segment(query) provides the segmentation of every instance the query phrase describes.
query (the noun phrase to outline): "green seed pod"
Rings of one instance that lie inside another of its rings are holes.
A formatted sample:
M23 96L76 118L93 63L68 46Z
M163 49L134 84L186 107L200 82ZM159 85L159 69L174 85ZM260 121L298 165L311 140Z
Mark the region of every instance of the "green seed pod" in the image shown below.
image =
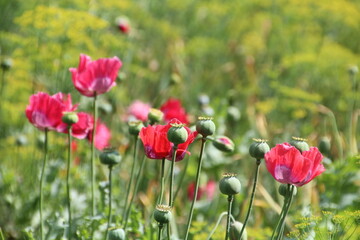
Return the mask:
M322 137L319 142L318 147L320 152L326 155L329 155L331 148L331 143L329 138L327 137Z
M240 236L240 233L243 226L243 223L237 221L230 223L230 240L239 240ZM247 231L245 227L241 240L247 240Z
M222 193L226 195L234 195L239 193L241 189L241 184L238 178L234 177L237 175L235 174L229 173L225 173L224 175L223 173L223 177L220 181L219 186L221 193Z
M172 127L168 130L167 135L168 140L176 145L186 142L186 141L188 138L188 133L186 129L183 127L186 125L182 124L171 124Z
M204 137L206 137L214 134L216 128L214 122L213 122L211 117L199 117L197 122L196 125L196 131L199 133Z
M65 112L63 115L62 120L65 124L70 125L72 125L78 122L79 121L79 117L78 117L77 113L73 112Z
M286 184L281 184L278 189L279 194L284 197L288 197L290 196L290 192L288 190L288 185ZM297 188L294 186L293 196L296 196L297 192Z
M11 59L9 58L5 59L1 62L1 67L3 71L7 71L10 70L11 66L12 68L13 63Z
M122 158L118 151L111 149L106 149L99 155L101 163L105 164L106 165L112 166L116 164L120 163Z
M125 231L123 229L119 228L115 229L113 229L109 230L108 237L109 240L125 240Z
M153 124L161 122L163 120L163 116L164 116L163 112L157 109L153 108L151 108L148 114L148 119L151 125L153 125Z
M170 220L172 215L171 214L171 207L167 205L157 205L154 212L154 218L157 222L161 224L165 224L169 223Z
M129 132L131 135L138 136L140 131L144 126L142 122L140 121L132 121L128 123L129 128Z
M250 154L253 158L258 159L263 159L265 154L269 151L270 151L270 148L266 141L267 140L259 139L252 139L255 141L250 145L249 152Z
M218 136L213 142L214 147L221 151L226 152L233 152L235 147L235 146L232 140L229 138L225 136Z
M296 137L292 137L292 141L291 139L290 144L296 148L301 152L305 151L309 151L310 149L306 139Z

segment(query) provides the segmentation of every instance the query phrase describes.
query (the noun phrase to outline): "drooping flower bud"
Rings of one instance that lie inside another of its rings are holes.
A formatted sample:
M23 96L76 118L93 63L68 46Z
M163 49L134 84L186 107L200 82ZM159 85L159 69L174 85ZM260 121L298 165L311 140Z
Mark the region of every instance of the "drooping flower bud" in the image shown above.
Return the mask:
M263 159L265 154L269 151L270 151L270 148L266 141L267 140L259 139L252 139L255 141L250 145L249 152L250 154L253 158L258 159Z
M225 173L224 175L223 173L223 178L221 179L219 185L220 192L226 195L234 195L239 193L241 189L241 184L238 178L236 178L236 174L230 173Z
M170 220L172 215L171 214L171 207L167 205L157 205L154 212L154 218L157 222L161 224L165 224L169 223Z
M116 228L118 229L113 229L109 230L108 237L109 240L125 240L125 231L121 228Z
M78 117L77 113L73 112L65 112L63 115L62 120L64 123L70 126L78 122L79 121L79 117Z
M163 120L163 116L164 116L163 112L158 109L152 108L149 111L148 116L149 122L150 120L150 125L154 125L153 124L161 122Z
M130 121L128 124L129 128L129 132L131 135L138 136L140 131L144 126L142 122L140 121Z
M236 221L235 222L231 222L230 227L230 240L239 240L240 238L240 233L243 226L243 223ZM241 240L247 240L247 232L245 227Z
M214 134L216 128L214 122L213 122L211 117L199 117L197 122L196 125L196 131L202 135L204 137L206 137Z
M281 184L278 189L279 194L284 197L285 197L285 198L290 196L290 191L287 184ZM294 197L297 193L297 189L294 185L293 195Z
M329 138L327 137L322 137L319 142L318 146L319 150L322 154L329 155L331 148L331 143Z
M169 125L173 126L168 130L167 135L168 140L176 145L186 142L186 141L188 137L188 133L186 129L184 128L185 124L180 124L174 123Z
M102 163L111 167L116 164L120 163L122 158L118 151L115 150L110 148L105 148L103 152L99 155L100 159L101 163Z
M10 70L11 66L12 68L13 63L11 59L9 58L5 59L1 62L1 68L3 71L7 71Z
M290 144L296 148L301 152L305 151L309 151L310 149L310 148L307 142L306 142L307 140L302 138L296 137L292 137L292 141L291 139Z
M232 140L229 138L225 136L218 136L213 142L214 147L221 151L226 152L233 152L235 147L235 146Z

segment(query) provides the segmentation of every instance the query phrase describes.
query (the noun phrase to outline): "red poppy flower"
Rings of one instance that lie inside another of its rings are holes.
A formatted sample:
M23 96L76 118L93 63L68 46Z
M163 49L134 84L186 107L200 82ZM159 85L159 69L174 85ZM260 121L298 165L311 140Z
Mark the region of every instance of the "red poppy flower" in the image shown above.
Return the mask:
M72 125L72 136L73 136L79 139L83 139L87 137L92 129L93 127L93 121L92 117L88 114L83 112L79 112L81 113L77 113L78 119L79 119L78 122Z
M196 200L200 200L205 194L207 200L210 201L213 199L217 186L216 182L212 180L209 180L205 186L199 187L197 196ZM195 189L195 182L193 182L189 184L187 191L187 195L189 200L193 200Z
M30 97L30 102L25 111L27 117L30 123L41 130L45 130L45 129L57 131L61 131L63 128L62 117L65 109L64 104L54 97L51 96L46 93L40 92L35 94Z
M187 124L189 123L188 118L188 117L184 108L182 107L181 102L180 100L172 98L171 98L161 106L160 109L164 114L164 119L166 123L170 122L171 120L175 118L179 120L182 123Z
M95 140L94 145L98 150L102 150L110 145L111 133L107 126L99 120L97 120L95 134ZM94 120L92 116L91 118L91 124L92 126L87 136L88 141L91 142L92 140L92 133Z
M291 184L297 186L301 186L309 182L317 176L326 170L325 169L321 162L323 158L322 154L319 151L316 147L311 147L309 151L303 151L302 154L299 150L287 143L278 144L268 152L265 155L265 160L266 166L268 170L275 179L279 182L286 184Z
M171 124L176 123L180 124L181 122L176 119L172 119L168 124L164 125L155 125L142 128L139 134L141 140L142 140L144 147L146 156L151 159L161 159L165 158L171 161L172 157L172 150L173 144L167 138L167 131L171 128ZM185 153L189 153L187 150L188 146L193 142L198 132L191 132L190 128L184 127L188 132L189 136L186 142L178 145L177 155L176 157L176 161L180 161L185 157Z
M130 25L128 19L126 18L122 17L117 19L117 24L118 28L121 32L125 34L129 33L130 29Z
M96 94L99 95L107 92L116 85L115 80L117 76L118 72L122 65L122 63L119 58L115 57L111 58L103 58L93 61L92 61L90 57L84 54L81 54L78 68L71 68L69 69L72 74L72 80L75 87L81 94L88 97L92 97Z

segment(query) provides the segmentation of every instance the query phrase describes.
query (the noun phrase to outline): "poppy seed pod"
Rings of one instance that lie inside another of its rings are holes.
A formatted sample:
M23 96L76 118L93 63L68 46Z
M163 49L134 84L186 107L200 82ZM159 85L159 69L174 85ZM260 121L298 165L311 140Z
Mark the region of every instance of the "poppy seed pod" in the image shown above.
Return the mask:
M270 147L269 146L266 142L266 140L260 139L253 139L254 141L250 146L249 151L250 155L254 158L259 159L263 159L265 154L269 151L270 151Z
M290 190L288 189L288 185L286 184L281 184L278 189L279 194L284 197L289 197L290 195ZM297 193L297 189L294 185L293 195L294 197Z
M78 117L77 113L73 112L65 112L62 118L62 121L68 125L72 125L78 122L79 121L79 117Z
M235 146L232 140L229 138L225 136L218 136L213 142L213 146L219 150L225 152L233 152L235 147Z
M329 155L331 148L331 143L329 138L327 137L322 137L319 142L318 147L320 152L326 155Z
M111 149L106 149L99 155L101 163L106 164L104 165L109 165L109 167L114 165L120 163L120 162L122 158L118 151Z
M169 222L171 218L171 207L167 205L157 205L154 212L154 218L157 222L161 224L165 224L169 223Z
M237 221L230 223L230 240L239 240L240 238L240 233L243 226L243 223ZM247 240L247 232L245 227L241 240Z
M241 189L241 184L238 178L236 178L236 174L229 173L225 173L224 175L223 173L223 177L220 181L219 186L221 193L225 194L226 195L234 195L239 193Z
M186 129L184 128L185 124L179 124L173 123L175 124L170 124L172 127L168 130L167 135L168 140L174 144L177 145L186 142L186 141L188 138L188 133Z
M129 128L129 132L131 135L138 136L139 134L139 133L144 126L142 122L140 121L132 121L128 123Z
M164 116L163 112L158 109L152 108L151 107L148 114L148 118L149 120L151 125L155 124L153 123L158 123L162 121Z
M108 234L109 234L108 237L109 240L125 240L125 231L123 229L119 228L115 229L111 229Z
M213 122L211 117L199 117L197 122L196 125L196 131L202 135L204 137L206 137L214 134L216 128L214 122Z
M296 148L301 152L308 151L310 150L310 148L308 144L306 139L296 137L292 137L292 141L291 139L290 144Z
M6 71L8 70L12 67L13 63L11 59L9 58L5 59L1 62L1 68L4 70L2 71Z

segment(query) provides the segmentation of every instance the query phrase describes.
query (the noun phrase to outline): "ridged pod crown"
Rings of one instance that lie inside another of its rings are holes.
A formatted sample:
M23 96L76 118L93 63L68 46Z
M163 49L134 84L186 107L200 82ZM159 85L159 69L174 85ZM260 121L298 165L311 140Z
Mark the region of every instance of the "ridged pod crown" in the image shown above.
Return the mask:
M211 120L214 118L210 117L199 117L197 122L196 125L196 131L202 135L204 137L206 137L214 134L216 128L214 122Z
M167 135L168 140L176 145L186 142L186 141L188 137L188 133L186 129L184 128L185 124L181 124L173 123L169 125L171 125L171 128L168 130Z
M254 137L253 141L255 141L250 145L249 152L252 157L256 159L263 159L265 154L269 151L270 151L270 149L269 145L268 145L266 140L260 139L255 139Z
M222 175L224 176L223 177L220 181L219 186L221 193L225 194L226 195L234 195L239 193L241 189L241 184L238 178L236 178L236 174L230 173L226 173Z
M154 211L154 218L158 223L165 224L169 223L169 222L171 218L171 212L172 208L170 206L166 205L157 205Z
M307 142L307 139L296 137L292 137L292 141L291 139L290 144L296 148L301 152L305 151L309 151L310 149L310 148Z
M129 128L129 132L131 135L138 136L140 131L144 126L142 122L143 121L130 121L128 124Z
M120 163L122 158L118 151L115 150L111 148L105 148L103 152L99 155L101 163L106 164L104 165L112 166L116 164Z

